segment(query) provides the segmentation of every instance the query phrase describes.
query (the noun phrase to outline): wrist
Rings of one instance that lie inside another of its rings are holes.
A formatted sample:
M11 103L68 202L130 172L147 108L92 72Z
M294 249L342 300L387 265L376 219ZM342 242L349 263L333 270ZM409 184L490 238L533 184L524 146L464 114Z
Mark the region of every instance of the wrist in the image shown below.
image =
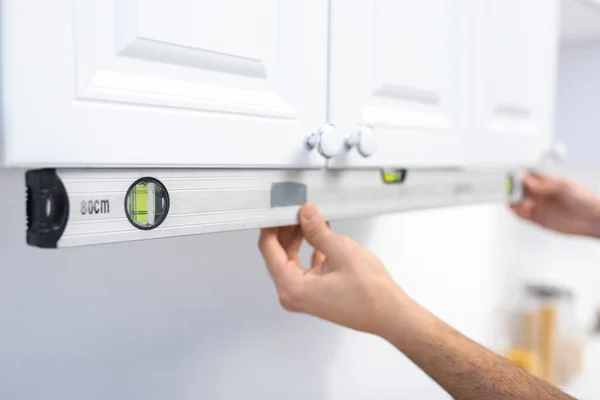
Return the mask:
M395 287L389 291L387 296L379 296L381 303L376 307L377 311L373 314L375 316L372 333L388 341L392 341L397 333L405 329L404 325L409 323L415 308L419 306L399 287L394 285Z
M442 331L442 326L440 326L440 320L417 303L411 299L410 299L397 308L397 312L389 322L380 336L410 358L416 357L426 349L442 337L448 334Z

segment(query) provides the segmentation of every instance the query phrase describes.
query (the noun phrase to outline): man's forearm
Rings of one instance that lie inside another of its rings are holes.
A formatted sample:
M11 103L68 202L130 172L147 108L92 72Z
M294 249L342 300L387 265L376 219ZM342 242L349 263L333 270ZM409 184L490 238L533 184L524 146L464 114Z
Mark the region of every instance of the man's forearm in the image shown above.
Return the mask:
M470 340L415 303L399 305L398 316L387 326L381 335L401 351L449 393L456 400L518 399L521 400L573 400L573 398L530 374L503 358L498 356Z

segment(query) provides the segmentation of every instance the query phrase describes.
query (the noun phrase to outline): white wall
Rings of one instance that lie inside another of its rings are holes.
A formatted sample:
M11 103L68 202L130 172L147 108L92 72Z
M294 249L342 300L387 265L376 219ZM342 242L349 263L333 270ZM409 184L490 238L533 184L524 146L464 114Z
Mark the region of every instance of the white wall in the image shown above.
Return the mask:
M253 231L76 249L46 251L25 247L23 171L0 170L0 208L5 212L0 229L0 398L15 400L104 400L293 399L330 400L381 399L443 399L448 397L409 362L383 341L305 316L289 314L280 309L272 287L255 246L258 232ZM335 230L350 235L369 246L382 258L398 281L415 298L476 340L492 344L499 306L512 244L500 238L508 223L507 213L500 206L476 206L467 208L428 211L334 224Z
M592 189L600 194L600 41L580 41L567 43L561 47L559 69L557 116L557 137L568 145L568 165L556 172ZM542 281L569 287L576 292L578 305L577 316L581 323L588 326L593 323L594 310L600 305L600 241L565 236L551 233L523 223L514 222L511 229L516 243L513 269L515 279ZM600 387L597 383L600 376L600 339L591 336L586 355L586 367L582 376L568 388L571 393L582 399L591 399L600 398Z

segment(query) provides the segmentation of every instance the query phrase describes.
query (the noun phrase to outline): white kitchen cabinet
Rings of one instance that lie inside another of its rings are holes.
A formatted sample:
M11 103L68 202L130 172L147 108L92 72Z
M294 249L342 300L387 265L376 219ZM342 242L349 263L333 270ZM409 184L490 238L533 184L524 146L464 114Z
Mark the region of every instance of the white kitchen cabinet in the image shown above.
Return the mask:
M332 156L326 164L332 168L373 168L386 166L432 168L536 163L552 141L558 22L558 0L124 0L6 0L1 3L2 162L8 166L173 167L213 167L323 168L327 160L316 150L308 150L305 138L325 126L327 135L319 150ZM352 148L342 148L343 138L351 138Z
M5 164L23 166L206 166L323 167L324 159L315 152L308 151L304 143L305 136L327 121L327 66L328 4L322 0L285 1L273 0L8 0L1 3L2 64L3 150Z
M473 165L531 165L537 163L552 144L554 129L554 117L559 25L559 0L474 0L474 31L470 66L472 73L471 121L469 163Z
M364 138L372 155L365 157L356 146L331 160L330 167L392 166L441 167L462 165L465 158L465 143L467 130L469 82L467 73L470 3L464 0L331 0L330 89L329 93L330 119L345 135L354 135L366 126L369 137Z

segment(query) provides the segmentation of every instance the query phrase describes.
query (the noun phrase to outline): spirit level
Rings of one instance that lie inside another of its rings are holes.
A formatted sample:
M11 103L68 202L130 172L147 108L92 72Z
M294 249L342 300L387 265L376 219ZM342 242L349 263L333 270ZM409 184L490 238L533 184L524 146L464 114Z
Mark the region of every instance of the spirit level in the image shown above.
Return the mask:
M27 197L27 241L30 245L45 248L68 247L169 237L293 224L297 222L297 211L307 201L316 203L328 220L360 217L401 211L481 202L518 201L523 195L520 182L521 171L476 171L454 170L430 171L329 170L141 169L42 169L28 171L26 175Z

